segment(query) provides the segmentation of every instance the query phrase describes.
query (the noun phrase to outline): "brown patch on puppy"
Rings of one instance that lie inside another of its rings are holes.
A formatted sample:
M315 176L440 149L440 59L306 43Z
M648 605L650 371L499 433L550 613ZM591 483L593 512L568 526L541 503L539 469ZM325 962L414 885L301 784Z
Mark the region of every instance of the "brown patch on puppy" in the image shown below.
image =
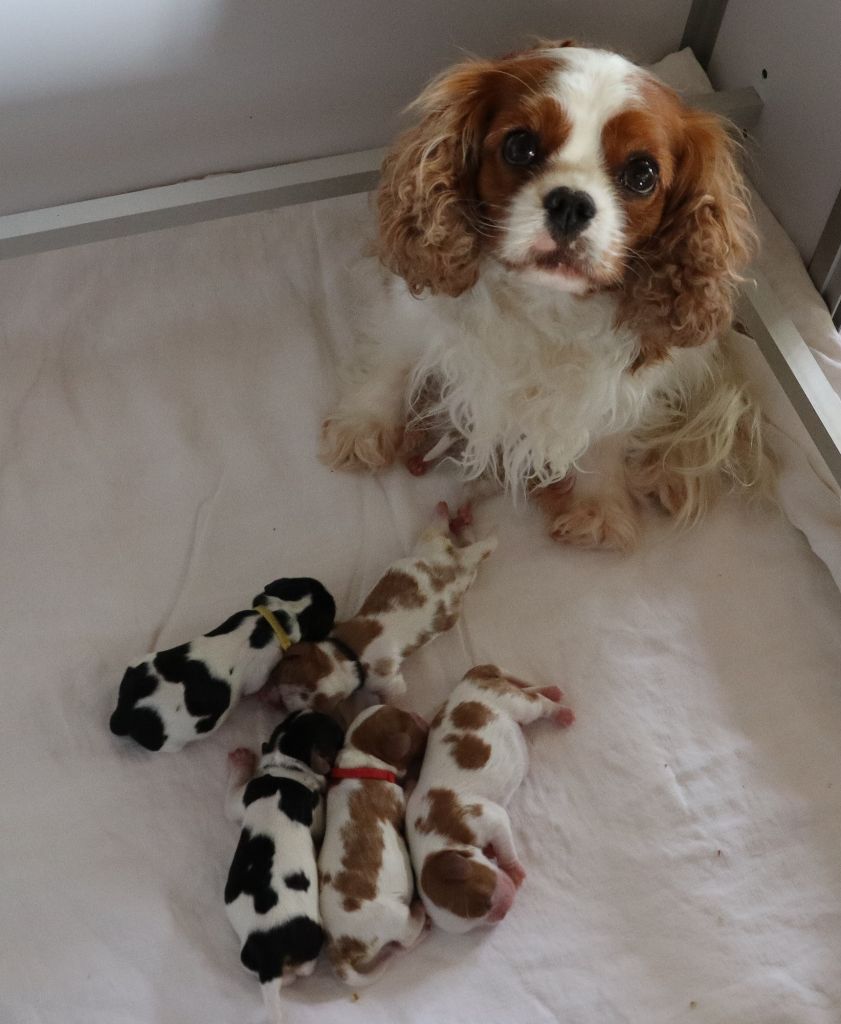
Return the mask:
M345 979L347 965L358 971L358 963L364 960L368 952L368 948L366 944L357 938L345 935L333 940L329 945L327 951L330 962L339 977Z
M462 918L475 919L485 917L491 911L493 894L496 886L496 874L489 866L473 861L469 854L453 850L442 850L427 856L424 862L419 881L426 896L436 905Z
M400 570L389 570L378 582L365 600L359 612L363 617L392 611L399 608L408 609L423 607L425 599L416 580L407 573Z
M531 701L537 701L541 698L529 689L530 683L512 676L504 675L497 666L490 665L476 666L467 672L464 678L470 680L478 688L500 693L508 692L513 687L519 691L523 697Z
M360 779L360 785L350 796L348 808L349 819L339 832L343 847L342 869L333 880L334 888L344 896L343 906L346 912L358 911L363 901L375 899L378 890L377 882L381 867L384 844L382 824L389 824L398 830L403 825L403 807L399 795L389 786Z
M415 640L407 645L402 652L402 658L406 658L430 641L436 634L429 630L423 630L418 635Z
M476 817L481 815L481 806L477 804L463 805L452 790L441 788L429 789L426 797L428 810L425 817L418 817L415 822L415 827L420 831L427 834L434 832L455 843L466 845L476 845L476 837L466 820L468 816Z
M426 743L426 732L408 712L388 705L382 705L348 735L346 744L393 767L399 772L405 771L411 763L423 753Z
M372 667L374 673L384 677L392 675L397 669L398 665L396 660L392 658L382 658L375 661Z
M490 679L497 679L502 677L502 672L496 665L490 664L483 664L472 667L466 674L464 678L473 680Z
M458 608L448 608L444 601L439 601L431 624L435 634L444 632L452 628L455 624L458 618Z
M451 752L454 759L461 768L468 770L477 770L483 767L489 759L492 751L490 746L474 733L451 733L444 737L445 741L451 744Z
M361 659L364 652L368 645L382 633L383 627L379 621L362 617L357 617L335 625L331 635L335 636L349 646L357 655ZM347 660L340 650L335 649L336 656L341 660Z
M447 705L444 704L439 707L430 723L430 731L439 727L443 721L446 713Z
M330 675L333 670L334 663L331 657L318 643L303 641L290 646L279 663L271 673L267 681L267 689L280 688L294 686L299 689L316 690L320 681Z
M450 713L450 720L456 728L464 730L477 730L482 728L497 717L496 712L488 706L477 701L461 701Z
M425 573L428 577L433 590L440 591L444 589L458 578L461 572L460 566L454 565L439 565L420 561L415 563L416 569Z

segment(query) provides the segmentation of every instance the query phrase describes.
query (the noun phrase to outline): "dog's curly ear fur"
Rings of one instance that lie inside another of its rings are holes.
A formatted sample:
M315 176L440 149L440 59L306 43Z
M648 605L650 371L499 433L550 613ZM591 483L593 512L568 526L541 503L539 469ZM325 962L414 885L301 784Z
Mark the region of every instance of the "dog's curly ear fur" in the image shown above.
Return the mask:
M421 122L401 136L384 161L378 195L379 227L379 254L384 265L405 280L414 296L426 291L456 296L470 288L477 280L481 241L473 225L473 185L483 124L483 98L487 76L495 70L493 62L471 61L441 75L431 83L411 107L421 113Z
M752 255L756 239L746 189L736 161L736 146L716 116L682 107L676 169L657 232L641 248L627 279L619 319L639 330L642 340L641 362L662 357L670 346L696 346L719 335L730 326L741 275Z

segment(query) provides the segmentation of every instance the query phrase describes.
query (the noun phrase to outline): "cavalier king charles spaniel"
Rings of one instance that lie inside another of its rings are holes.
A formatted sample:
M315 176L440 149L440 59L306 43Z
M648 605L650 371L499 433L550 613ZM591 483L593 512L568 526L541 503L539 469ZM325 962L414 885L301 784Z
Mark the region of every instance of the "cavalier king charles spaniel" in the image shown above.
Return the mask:
M680 523L694 523L726 484L762 488L771 476L770 460L762 447L760 412L731 369L722 343L755 238L744 185L734 161L734 145L715 116L688 108L670 88L616 53L566 44L545 44L497 61L469 60L434 80L413 105L420 118L396 143L384 161L378 195L379 255L389 282L370 296L367 325L345 374L339 405L323 425L321 457L330 467L380 469L406 450L406 444L441 450L443 437L466 479L495 478L513 492L526 492L543 507L553 538L583 546L631 549L639 534L639 502L651 496Z

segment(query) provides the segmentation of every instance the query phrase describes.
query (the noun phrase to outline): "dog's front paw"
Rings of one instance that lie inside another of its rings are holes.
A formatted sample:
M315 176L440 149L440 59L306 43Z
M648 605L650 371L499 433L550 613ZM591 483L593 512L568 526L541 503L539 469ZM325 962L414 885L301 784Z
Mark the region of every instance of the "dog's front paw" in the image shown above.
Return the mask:
M331 469L374 471L387 467L394 462L402 441L402 429L392 423L371 417L364 418L336 416L327 418L322 425L319 452L319 459Z
M639 534L639 521L633 506L623 502L590 498L571 502L568 508L553 519L550 526L550 534L557 541L588 549L601 548L628 552L636 546Z

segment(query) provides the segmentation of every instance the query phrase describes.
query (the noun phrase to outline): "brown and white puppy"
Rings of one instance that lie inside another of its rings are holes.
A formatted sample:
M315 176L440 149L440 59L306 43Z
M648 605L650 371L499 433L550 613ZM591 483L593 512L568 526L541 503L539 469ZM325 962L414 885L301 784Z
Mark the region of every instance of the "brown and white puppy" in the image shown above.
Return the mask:
M383 704L364 710L353 722L331 774L332 785L327 798L327 826L319 860L321 918L327 937L327 951L338 977L353 987L370 984L383 972L391 955L399 949L409 950L422 938L428 921L422 903L414 898L414 879L404 836L405 795L400 783L410 766L422 756L428 727L418 716Z
M525 777L528 766L527 749L520 725L546 717L563 727L575 721L572 710L560 704L563 694L557 686L533 687L489 664L471 668L432 721L420 779L407 804L406 832L420 895L432 921L447 932L464 933L480 925L500 922L511 907L515 892L526 876L516 852L506 805Z
M437 505L435 521L423 532L411 556L393 563L366 598L355 617L336 625L327 640L318 643L304 642L291 646L261 695L267 701L293 710L311 707L326 711L364 686L383 701L403 695L407 686L401 672L402 660L439 634L453 627L458 618L465 593L474 581L481 562L494 551L498 542L494 536L461 547L460 536L450 526L460 527L462 519L450 519L446 503Z

